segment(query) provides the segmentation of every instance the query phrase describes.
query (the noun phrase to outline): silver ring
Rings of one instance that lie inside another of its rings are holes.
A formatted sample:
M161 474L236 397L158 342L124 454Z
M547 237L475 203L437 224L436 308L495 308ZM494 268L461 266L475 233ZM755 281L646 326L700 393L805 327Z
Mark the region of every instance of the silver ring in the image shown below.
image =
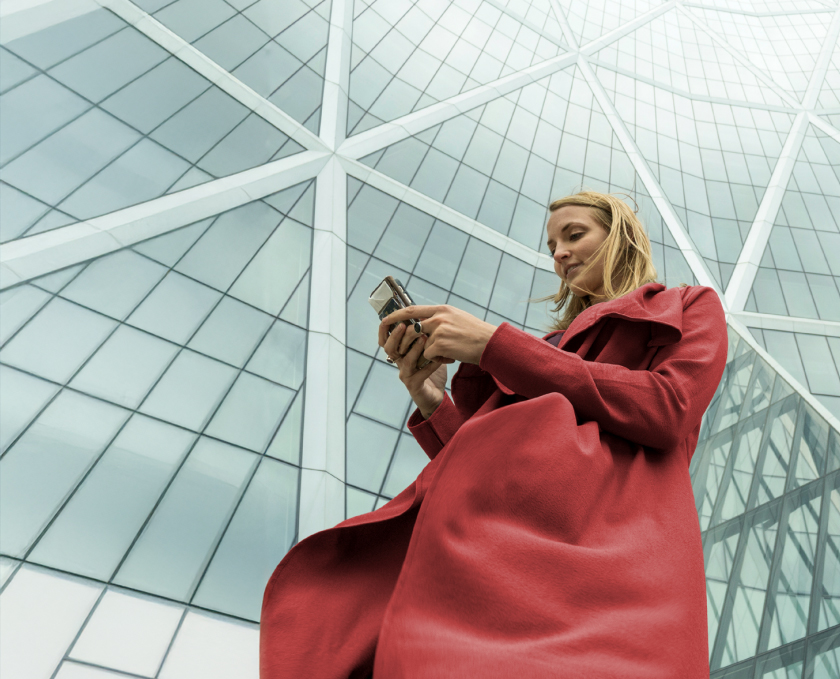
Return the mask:
M420 321L415 321L414 326L415 331L418 335L423 333L422 326Z
M395 365L396 363L390 356L386 356L386 362L390 364Z

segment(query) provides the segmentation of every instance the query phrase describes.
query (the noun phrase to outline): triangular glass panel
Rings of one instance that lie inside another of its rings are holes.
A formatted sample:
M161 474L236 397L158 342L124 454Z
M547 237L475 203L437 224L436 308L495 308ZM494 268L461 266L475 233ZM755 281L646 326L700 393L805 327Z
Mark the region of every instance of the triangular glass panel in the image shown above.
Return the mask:
M295 465L300 465L301 443L303 424L304 386L297 393L272 441L265 454Z
M268 203L285 215L288 215L312 182L308 181L293 186L263 198Z
M307 327L308 323L309 298L310 275L308 271L295 291L289 299L278 318L302 327Z

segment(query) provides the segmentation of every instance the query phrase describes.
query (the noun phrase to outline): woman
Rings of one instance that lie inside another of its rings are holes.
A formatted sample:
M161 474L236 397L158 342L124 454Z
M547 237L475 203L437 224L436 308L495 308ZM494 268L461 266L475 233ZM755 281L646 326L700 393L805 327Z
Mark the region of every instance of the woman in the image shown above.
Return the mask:
M418 407L408 426L431 460L413 484L382 508L305 539L284 558L267 586L262 616L261 677L363 678L495 677L708 678L704 569L699 527L688 472L703 416L723 372L727 347L724 314L715 292L703 287L671 288L655 283L649 241L634 213L616 197L587 191L551 204L546 237L561 284L555 300L563 312L555 331L540 340L503 322L498 328L450 306L418 306L394 313L380 325L379 339ZM388 325L408 317L422 319L423 338L399 327L388 337ZM453 402L444 391L446 362L463 362L452 381ZM417 372L414 366L421 351L434 362Z

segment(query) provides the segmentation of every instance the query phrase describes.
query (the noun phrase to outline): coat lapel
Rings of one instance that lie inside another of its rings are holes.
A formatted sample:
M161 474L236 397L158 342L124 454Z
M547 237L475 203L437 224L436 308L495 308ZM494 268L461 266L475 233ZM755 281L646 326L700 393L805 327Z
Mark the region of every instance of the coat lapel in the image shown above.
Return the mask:
M603 318L617 318L634 322L646 322L651 324L651 339L647 346L662 346L678 342L682 336L683 301L679 288L666 289L661 283L649 283L619 298L607 301L588 308L575 319L566 331L559 345L561 349L568 345L572 339L579 336L594 326Z

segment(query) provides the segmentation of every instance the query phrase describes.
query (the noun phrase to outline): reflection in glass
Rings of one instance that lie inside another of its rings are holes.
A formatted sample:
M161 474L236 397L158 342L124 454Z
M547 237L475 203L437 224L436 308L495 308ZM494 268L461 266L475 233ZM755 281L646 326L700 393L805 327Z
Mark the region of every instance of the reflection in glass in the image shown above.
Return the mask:
M819 525L820 489L817 485L798 497L786 500L786 510L790 512L782 539L784 546L780 556L775 588L775 597L768 602L769 620L769 634L768 649L803 638L807 630L813 576L814 572L817 534Z
M840 623L840 476L835 476L826 496L826 505L823 511L827 512L827 530L823 550L822 579L817 589L817 595L816 604L819 609L817 626L820 631Z
M720 662L715 666L725 666L755 655L758 642L766 591L778 528L781 505L777 503L761 509L752 517L745 535L746 544L740 569L732 575L735 579L731 612L728 619L722 621L723 634L717 642L720 647Z
M192 451L117 574L115 583L178 600L184 600L191 595L222 532L259 458L253 454L207 438L201 438Z

